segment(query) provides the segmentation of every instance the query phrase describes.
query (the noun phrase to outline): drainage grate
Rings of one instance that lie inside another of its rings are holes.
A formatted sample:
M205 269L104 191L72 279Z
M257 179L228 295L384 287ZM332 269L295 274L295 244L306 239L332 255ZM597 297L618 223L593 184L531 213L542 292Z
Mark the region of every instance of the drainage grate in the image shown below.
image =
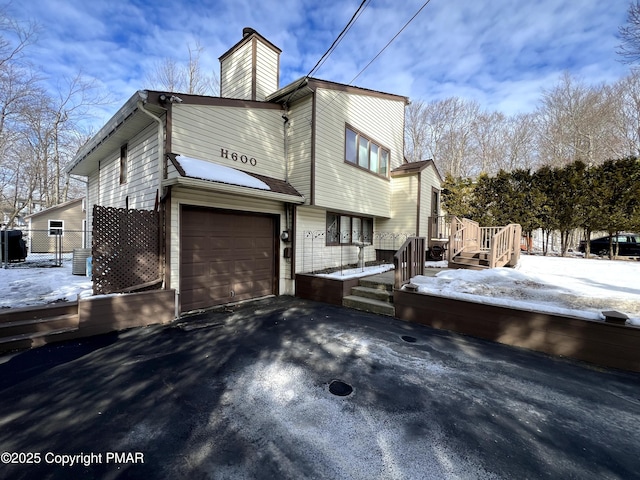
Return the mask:
M333 394L339 396L346 396L350 395L353 391L353 387L346 383L342 381L338 380L333 380L329 385L329 391Z
M415 337L407 335L400 336L402 340L408 343L413 343L417 342L417 339Z

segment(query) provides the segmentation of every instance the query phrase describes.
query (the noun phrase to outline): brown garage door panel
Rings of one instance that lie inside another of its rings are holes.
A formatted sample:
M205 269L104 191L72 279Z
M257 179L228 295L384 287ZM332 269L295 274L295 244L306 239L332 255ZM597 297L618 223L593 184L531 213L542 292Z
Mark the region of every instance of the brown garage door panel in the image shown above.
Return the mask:
M220 304L272 294L277 291L275 242L276 222L274 217L262 215L248 215L232 212L194 207L183 207L181 223L181 311L204 308Z

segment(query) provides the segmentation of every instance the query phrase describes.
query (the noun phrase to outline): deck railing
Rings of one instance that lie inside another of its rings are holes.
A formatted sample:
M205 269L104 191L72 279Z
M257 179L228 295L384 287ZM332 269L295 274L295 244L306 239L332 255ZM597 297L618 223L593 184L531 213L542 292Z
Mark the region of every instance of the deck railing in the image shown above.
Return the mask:
M451 229L449 245L449 258L450 262L456 255L458 255L464 251L473 251L479 249L480 233L480 228L477 222L465 218L461 219L454 216L451 221Z
M510 224L505 227L500 227L500 230L494 233L491 238L489 244L489 268L501 267L506 265L515 266L519 258L520 248L521 226L518 224Z
M424 274L424 269L426 257L426 242L424 237L409 237L399 250L395 253L394 258L395 274L394 285L397 290L403 285L409 282L412 277Z
M517 224L495 227L479 227L478 223L464 218L453 217L451 221L451 232L449 244L449 261L453 261L454 257L460 255L464 252L486 253L489 268L501 267L505 265L514 266L519 259L520 249L521 226Z

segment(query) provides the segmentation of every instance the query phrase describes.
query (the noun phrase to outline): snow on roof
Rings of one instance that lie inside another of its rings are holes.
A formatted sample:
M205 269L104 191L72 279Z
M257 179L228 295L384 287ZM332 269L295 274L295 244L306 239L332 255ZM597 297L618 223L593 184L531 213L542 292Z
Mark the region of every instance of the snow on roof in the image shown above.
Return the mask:
M262 181L248 174L237 169L208 161L179 155L177 155L177 160L185 172L185 176L189 177L235 185L264 190L270 190L270 187Z

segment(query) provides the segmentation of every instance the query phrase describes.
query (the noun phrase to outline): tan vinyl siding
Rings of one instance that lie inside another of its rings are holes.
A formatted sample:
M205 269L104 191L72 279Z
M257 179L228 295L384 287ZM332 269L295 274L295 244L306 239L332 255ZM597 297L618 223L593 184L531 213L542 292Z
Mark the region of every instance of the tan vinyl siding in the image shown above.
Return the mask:
M251 100L252 56L252 42L248 42L231 55L224 59L221 63L221 97L226 98L233 98Z
M257 42L256 75L256 100L261 101L278 89L278 69L279 55L272 49L260 42Z
M440 181L433 167L429 167L421 172L421 197L420 220L420 236L428 237L428 232L429 218L432 214L432 188L440 189Z
M392 218L378 220L377 225L379 231L411 234L415 234L417 229L416 225L418 210L418 189L419 187L417 175L409 175L411 176L396 177L391 180L392 196Z
M154 209L157 189L158 188L157 129L156 125L151 125L134 138L128 143L129 167L127 182L122 184L119 182L120 164L120 149L113 152L100 162L99 192L97 201L98 205L120 208L125 208L127 196L129 201L129 208L142 209Z
M326 210L310 207L298 207L296 221L296 273L307 273L344 266L358 264L358 247L351 245L326 246ZM375 246L367 246L365 250L365 261L375 260Z
M326 208L382 217L391 217L391 187L389 181L344 162L345 134L345 122L357 129L382 146L390 150L390 170L402 164L403 154L403 138L404 102L364 95L318 89L317 94L317 110L315 172L315 204Z
M100 178L100 174L99 170L95 170L88 178L88 182L86 206L87 232L87 246L90 246L92 241L93 210L93 206L99 203Z
M312 102L309 96L306 99L293 105L289 111L288 147L289 153L289 183L300 193L304 196L306 200L305 204L309 204L311 196L311 165L312 143L311 126L312 128Z
M258 199L249 197L228 195L204 190L174 188L172 192L171 201L170 224L168 228L171 237L169 241L170 249L170 288L179 289L180 259L180 204L231 210L236 210L240 212L249 212L273 214L279 217L280 230L285 229L286 223L284 205L279 202ZM291 260L284 258L283 249L292 245L281 241L277 253L279 260L279 294L293 294L293 282L290 278L291 274Z
M49 220L63 221L61 248L65 252L70 252L75 248L83 248L83 221L85 217L82 207L82 201L77 201L66 205L52 208L47 210L32 217L29 223L29 227L32 231L29 236L29 250L33 253L38 253L55 252L58 237L49 235Z
M284 144L282 111L275 109L189 105L174 105L173 110L172 149L174 153L210 161L237 169L281 179L285 179ZM231 159L233 153L256 159L256 166ZM223 151L228 152L227 159L221 155Z

